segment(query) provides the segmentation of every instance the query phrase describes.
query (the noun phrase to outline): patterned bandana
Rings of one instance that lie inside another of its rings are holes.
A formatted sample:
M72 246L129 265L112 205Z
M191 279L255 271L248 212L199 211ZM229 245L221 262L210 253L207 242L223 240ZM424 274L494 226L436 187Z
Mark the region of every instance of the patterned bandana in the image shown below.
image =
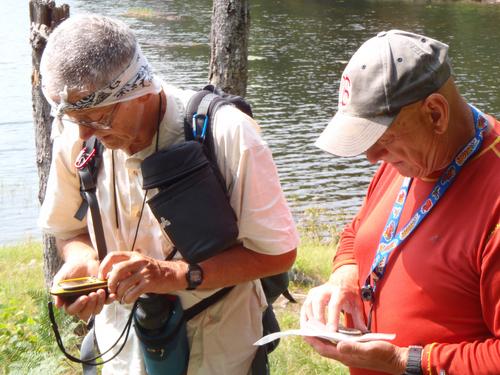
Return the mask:
M151 93L158 94L161 90L161 81L153 74L152 69L143 53L137 44L135 54L127 68L114 80L107 86L88 95L74 103L67 102L68 97L67 86L59 93L60 103L53 102L45 90L45 86L41 86L45 96L51 105L52 109L51 114L60 120L67 110L78 110L101 107L134 99Z

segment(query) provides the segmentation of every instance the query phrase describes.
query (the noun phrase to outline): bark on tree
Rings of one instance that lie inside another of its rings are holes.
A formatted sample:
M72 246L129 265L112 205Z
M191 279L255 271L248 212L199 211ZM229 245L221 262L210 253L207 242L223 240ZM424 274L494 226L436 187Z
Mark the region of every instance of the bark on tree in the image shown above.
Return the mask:
M44 199L51 161L52 146L50 138L51 124L53 119L50 115L50 106L43 95L41 88L40 74L39 70L41 57L46 44L46 40L51 31L61 22L65 19L69 17L69 6L65 4L56 8L54 1L38 0L30 0L29 4L31 25L30 30L30 41L32 48L32 98L33 120L35 131L36 158L39 180L39 189L38 198L41 205ZM54 237L43 234L44 254L44 274L47 287L51 286L53 277L60 267L63 262L58 255Z
M209 79L210 83L221 88L225 91L236 95L245 96L248 76L248 47L250 20L249 5L249 0L213 0L212 26L211 29L211 54Z

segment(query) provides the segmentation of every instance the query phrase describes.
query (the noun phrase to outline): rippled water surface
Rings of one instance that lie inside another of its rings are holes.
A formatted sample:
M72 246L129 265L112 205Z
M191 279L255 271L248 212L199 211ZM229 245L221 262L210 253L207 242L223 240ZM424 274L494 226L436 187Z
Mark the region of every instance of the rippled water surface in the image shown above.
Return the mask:
M465 97L482 109L496 116L500 116L499 80L500 34L497 26L500 22L500 5L446 3L438 4L414 4L410 2L391 2L306 0L251 0L251 30L248 99L253 105L255 115L262 127L264 136L272 150L280 173L282 184L295 216L299 222L305 209L322 207L333 214L342 214L343 222L354 214L374 170L362 157L347 159L335 158L315 148L312 144L335 111L339 75L352 54L362 42L382 30L394 28L406 29L432 36L451 45L450 53L456 77ZM0 114L0 244L40 236L36 226L38 187L31 116L31 49L29 45L29 26L28 5L15 0L4 0L4 18L0 24L0 76L2 85ZM157 72L172 84L187 88L199 88L207 82L211 1L106 1L70 0L71 13L97 12L121 18L135 30L146 54Z

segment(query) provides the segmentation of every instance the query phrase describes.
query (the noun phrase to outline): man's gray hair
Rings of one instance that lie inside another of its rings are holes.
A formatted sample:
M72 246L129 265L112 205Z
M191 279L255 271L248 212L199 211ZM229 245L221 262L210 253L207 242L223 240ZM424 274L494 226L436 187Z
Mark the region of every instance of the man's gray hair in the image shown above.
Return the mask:
M70 18L61 23L50 35L42 57L40 70L43 84L47 93L52 97L58 97L59 93L67 86L68 91L97 90L106 86L119 76L128 66L136 50L136 39L131 29L123 22L100 15L78 15Z

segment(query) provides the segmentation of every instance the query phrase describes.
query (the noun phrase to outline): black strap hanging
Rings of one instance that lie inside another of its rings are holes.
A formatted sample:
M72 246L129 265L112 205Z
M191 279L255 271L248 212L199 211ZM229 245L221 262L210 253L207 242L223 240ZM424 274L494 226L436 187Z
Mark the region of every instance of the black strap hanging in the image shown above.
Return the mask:
M59 331L58 326L55 319L55 315L53 309L53 305L52 301L48 301L49 318L51 322L51 326L55 335L57 344L59 348L66 358L73 362L74 362L89 366L97 366L101 365L110 361L120 354L124 347L127 341L130 330L132 325L132 321L134 313L137 308L137 302L133 305L132 311L122 332L118 338L113 345L111 345L109 349L102 353L94 357L85 359L81 359L73 356L67 352L62 341ZM122 344L115 354L111 357L104 361L100 362L96 362L113 349L117 345L125 334L125 337Z
M81 221L85 216L89 207L92 219L99 259L101 262L107 254L107 250L103 227L97 198L96 193L97 181L97 177L100 165L102 161L102 154L105 147L93 136L85 141L82 149L75 163L80 179L80 193L82 197L82 202L74 217Z

